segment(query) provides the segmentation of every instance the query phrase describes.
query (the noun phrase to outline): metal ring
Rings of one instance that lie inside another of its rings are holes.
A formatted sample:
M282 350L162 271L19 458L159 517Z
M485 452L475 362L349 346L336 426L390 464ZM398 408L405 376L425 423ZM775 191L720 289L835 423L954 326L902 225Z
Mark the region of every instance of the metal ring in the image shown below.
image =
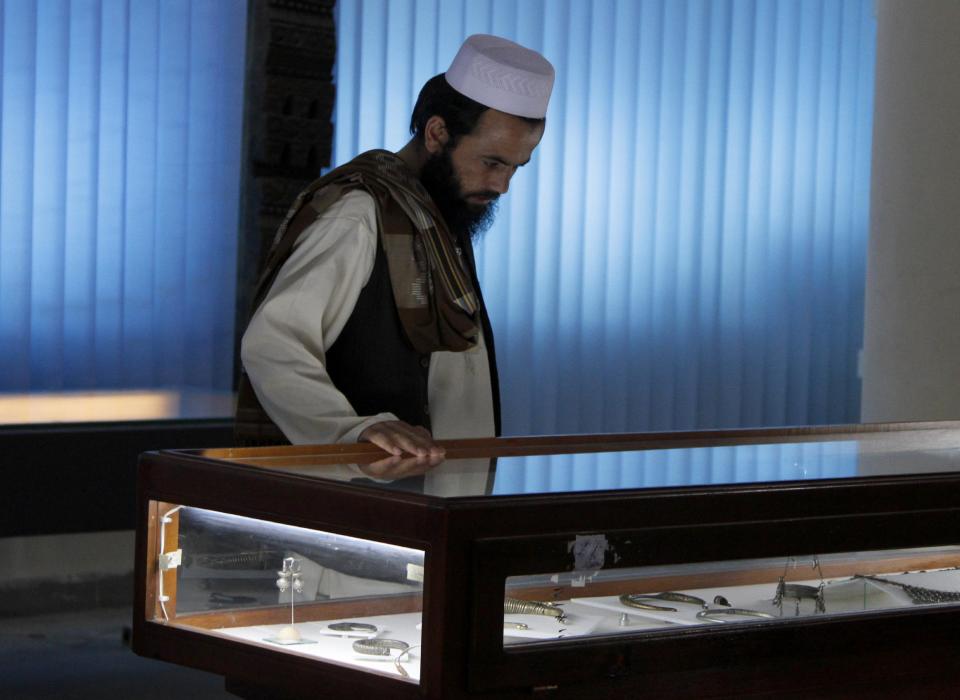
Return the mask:
M419 648L420 645L414 645L400 652L394 659L394 665L399 674L403 677L409 678L409 674L403 666L401 660L404 655L408 655L408 661L410 657L410 652L414 649Z
M739 617L749 617L769 619L775 619L774 615L761 611L739 608L729 608L725 609L715 609L703 610L697 613L696 618L702 620L707 620L715 622L728 622L732 620L724 618Z
M645 603L641 602L641 599L650 597L650 596L639 594L621 594L619 598L620 603L629 607L646 610L672 612L677 612L676 608Z
M376 625L365 623L348 621L346 622L342 622L329 624L328 627L331 630L345 632L357 631L368 632L376 632L378 629Z
M354 651L363 654L381 656L390 656L392 650L403 652L409 649L410 645L404 641L391 639L359 639L352 643Z

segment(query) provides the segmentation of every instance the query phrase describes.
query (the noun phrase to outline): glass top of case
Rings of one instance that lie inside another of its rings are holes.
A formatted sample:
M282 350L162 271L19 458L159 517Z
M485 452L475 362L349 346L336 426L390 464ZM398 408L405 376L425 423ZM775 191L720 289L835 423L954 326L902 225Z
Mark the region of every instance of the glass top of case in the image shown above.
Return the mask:
M953 472L960 472L960 423L953 422L906 429L854 431L827 428L689 433L592 436L548 438L453 441L445 442L448 457L434 467L415 460L384 460L382 452L369 451L344 455L342 446L254 448L199 451L199 455L286 473L446 498L520 495L674 487L689 487Z

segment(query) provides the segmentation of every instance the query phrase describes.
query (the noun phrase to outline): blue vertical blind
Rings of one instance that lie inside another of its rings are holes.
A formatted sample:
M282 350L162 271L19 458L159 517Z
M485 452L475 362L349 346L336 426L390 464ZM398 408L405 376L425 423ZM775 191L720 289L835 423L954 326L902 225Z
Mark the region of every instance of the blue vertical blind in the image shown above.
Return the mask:
M335 159L338 163L372 147L400 148L408 138L407 125L419 88L429 77L446 69L463 38L474 33L495 33L541 51L555 66L558 74L543 140L530 165L518 172L478 253L481 280L497 335L506 433L536 433L675 429L858 421L859 411L858 351L861 346L876 32L872 0L343 0L339 1Z
M0 392L172 386L223 389L231 387L246 6L241 0L0 0L0 343Z

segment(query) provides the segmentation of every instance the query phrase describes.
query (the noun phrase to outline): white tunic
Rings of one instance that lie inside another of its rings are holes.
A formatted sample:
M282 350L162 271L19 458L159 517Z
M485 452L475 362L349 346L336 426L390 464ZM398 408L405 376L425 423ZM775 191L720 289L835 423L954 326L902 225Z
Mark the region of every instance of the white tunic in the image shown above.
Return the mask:
M341 334L373 269L378 244L375 201L367 192L353 191L343 196L297 238L290 256L282 266L266 298L253 317L242 339L241 358L256 394L266 412L293 444L321 444L355 442L366 427L381 421L398 419L391 412L359 417L345 396L334 386L325 369L325 353ZM464 352L433 352L431 356L428 379L428 394L433 434L436 439L494 436L493 403L487 354L481 333L476 347Z

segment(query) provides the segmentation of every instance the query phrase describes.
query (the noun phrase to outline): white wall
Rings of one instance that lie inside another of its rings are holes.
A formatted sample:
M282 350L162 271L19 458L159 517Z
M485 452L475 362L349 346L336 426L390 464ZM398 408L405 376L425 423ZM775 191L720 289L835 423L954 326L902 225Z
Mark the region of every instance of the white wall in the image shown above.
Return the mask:
M863 376L862 417L863 422L960 418L960 39L960 2L956 0L877 0L878 28L870 234L867 274Z

